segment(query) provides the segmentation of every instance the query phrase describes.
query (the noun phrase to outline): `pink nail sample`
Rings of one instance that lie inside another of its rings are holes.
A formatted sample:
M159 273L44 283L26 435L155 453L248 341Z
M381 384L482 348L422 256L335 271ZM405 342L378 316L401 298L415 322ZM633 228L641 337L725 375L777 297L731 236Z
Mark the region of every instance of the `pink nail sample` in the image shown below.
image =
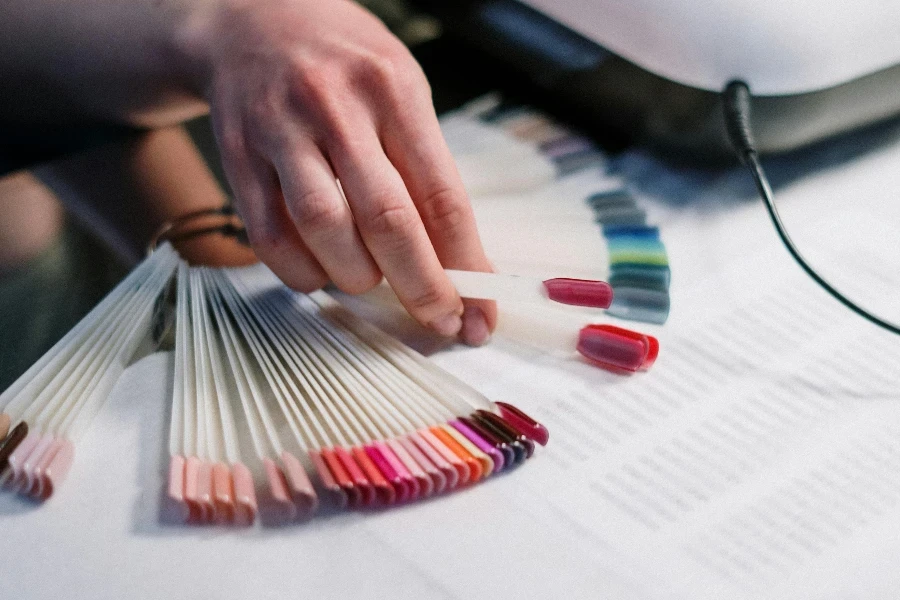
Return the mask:
M298 518L304 519L313 514L318 509L318 497L305 469L297 457L284 450L281 455L281 460L292 497L298 511Z
M39 482L35 470L37 466L53 444L55 439L52 435L46 434L41 434L39 438L38 442L22 464L21 468L24 476L23 489L24 493L34 496L38 494Z
M395 492L395 501L399 503L407 500L409 496L409 490L406 484L396 471L393 466L373 443L364 447L366 455L368 456L384 477L392 486Z
M180 455L173 455L170 459L167 490L168 507L176 518L183 522L187 522L190 516L190 511L187 503L185 499L185 479L186 461L184 457Z
M201 511L201 519L205 522L210 523L216 518L213 495L212 464L202 459L197 472L197 483L198 501Z
M253 477L248 468L242 463L235 463L232 468L233 475L235 502L235 523L244 526L249 526L254 522L258 511L258 506Z
M41 440L41 436L31 431L22 441L9 457L8 461L11 472L11 488L18 489L25 485L25 478L23 468L24 463Z
M44 497L50 497L65 479L69 471L74 459L74 444L69 440L60 440L60 443L50 463L43 470L43 475L45 479L45 487L43 491Z
M400 459L396 456L391 448L381 441L375 441L374 445L394 470L402 481L406 488L406 501L413 501L418 498L420 491L418 482L412 475Z
M36 485L32 490L32 496L45 500L52 495L54 486L47 475L47 470L50 466L63 446L66 440L54 439L53 443L44 453L40 460L34 468L34 477L36 481Z
M374 487L377 502L384 505L393 505L396 501L396 491L394 487L385 477L366 452L365 448L359 447L355 447L350 450L352 454Z
M191 456L186 459L185 464L185 474L184 497L189 509L189 521L193 523L198 523L203 521L203 515L199 498L199 492L198 488L199 478L199 472L201 461L196 456Z
M212 494L216 516L221 522L230 523L234 521L236 505L235 507L233 480L230 468L225 463L215 463L212 467Z
M435 467L440 475L440 479L436 479L435 483L436 493L440 493L451 490L456 487L459 477L457 470L435 449L417 432L408 436L411 445L418 449Z
M425 498L432 494L434 487L432 479L412 457L398 440L392 439L386 441L386 444L406 468L412 477L416 480L418 488L418 497Z
M431 489L430 493L439 494L445 490L447 483L445 475L435 463L408 437L397 438L397 440L428 476L431 481Z
M269 487L268 504L272 508L277 521L282 522L286 522L293 521L297 515L297 509L291 498L287 482L285 477L273 460L264 457L263 462L264 469Z
M468 483L472 475L468 465L447 447L428 429L423 429L418 431L419 437L425 441L449 464L454 468L456 475L453 488L465 486Z

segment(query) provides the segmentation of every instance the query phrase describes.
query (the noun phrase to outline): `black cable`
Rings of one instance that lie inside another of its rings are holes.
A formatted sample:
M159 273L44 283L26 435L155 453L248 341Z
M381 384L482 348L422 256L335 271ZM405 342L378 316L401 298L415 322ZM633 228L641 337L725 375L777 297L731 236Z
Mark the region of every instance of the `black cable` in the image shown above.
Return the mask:
M751 105L749 88L743 81L731 81L723 91L723 104L726 128L731 143L741 163L750 167L754 181L778 235L790 254L805 272L833 297L855 313L876 325L896 334L900 334L900 326L882 319L863 308L842 294L820 275L802 256L787 233L775 205L771 187L759 159L750 124L750 111Z

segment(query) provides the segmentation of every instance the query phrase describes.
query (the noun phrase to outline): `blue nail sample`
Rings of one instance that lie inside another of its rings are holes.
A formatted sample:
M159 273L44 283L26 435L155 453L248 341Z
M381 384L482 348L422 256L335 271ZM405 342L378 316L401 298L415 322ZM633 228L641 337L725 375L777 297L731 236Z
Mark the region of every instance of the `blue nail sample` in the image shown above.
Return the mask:
M668 292L669 286L668 281L668 277L659 277L651 273L623 274L616 272L612 272L608 279L608 283L612 286L615 298L616 289L629 287L664 292Z
M607 239L620 237L633 238L642 238L659 239L659 228L654 226L640 226L618 225L603 226L603 234Z
M646 222L646 211L638 207L614 208L595 210L595 222L604 225L644 225Z
M606 312L611 315L621 318L660 324L664 323L667 319L670 307L670 299L668 293L664 291L643 289L632 287L615 287L614 291L615 295L613 303Z
M554 160L557 170L558 176L564 176L588 168L604 164L605 158L603 154L592 148L558 157Z
M637 206L637 203L631 194L624 190L616 190L596 193L587 198L587 202L592 208L597 209L607 206Z

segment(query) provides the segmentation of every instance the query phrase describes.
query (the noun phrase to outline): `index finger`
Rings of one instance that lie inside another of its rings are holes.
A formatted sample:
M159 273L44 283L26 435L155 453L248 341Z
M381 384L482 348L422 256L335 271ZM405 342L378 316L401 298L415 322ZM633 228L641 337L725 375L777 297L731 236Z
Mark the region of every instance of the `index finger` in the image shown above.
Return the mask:
M456 335L462 326L463 305L456 291L444 272L416 208L398 172L388 159L372 125L359 123L350 135L343 135L339 141L332 141L329 157L340 180L363 241L380 269L409 313L422 323L447 336Z
M443 267L463 270L489 272L493 270L482 245L471 205L451 153L445 142L429 95L422 93L407 98L402 110L392 111L388 116L388 126L383 128L382 139L387 155L401 176L420 215L434 249ZM485 341L496 324L496 306L494 302L479 300L465 300L466 310L463 317L462 337L469 343L479 345Z

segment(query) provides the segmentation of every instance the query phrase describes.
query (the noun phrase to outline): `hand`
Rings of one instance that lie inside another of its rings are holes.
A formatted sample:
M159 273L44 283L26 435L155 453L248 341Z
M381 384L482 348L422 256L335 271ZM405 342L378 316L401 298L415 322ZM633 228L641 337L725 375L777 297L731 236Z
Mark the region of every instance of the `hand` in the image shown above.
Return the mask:
M462 302L441 267L486 271L491 269L479 239L472 211L451 155L442 137L423 72L404 46L374 16L347 0L228 0L214 5L198 38L203 58L201 74L225 168L255 252L287 285L304 292L318 289L329 281L348 293L361 293L375 286L384 275L409 313L444 336L460 335L471 344L485 342L497 316L490 302Z

